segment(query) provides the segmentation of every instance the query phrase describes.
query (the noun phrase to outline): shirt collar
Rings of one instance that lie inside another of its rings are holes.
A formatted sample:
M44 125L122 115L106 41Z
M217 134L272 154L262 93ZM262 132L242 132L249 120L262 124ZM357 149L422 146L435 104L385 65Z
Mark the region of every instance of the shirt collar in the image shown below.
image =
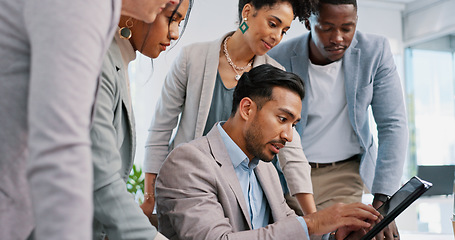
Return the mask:
M222 125L226 122L225 121L221 122L220 122L216 125L223 141L225 145L230 158L234 168L237 168L243 161L245 166L248 166L249 162L249 160L245 153L241 150L239 146L235 143L225 131L222 127Z

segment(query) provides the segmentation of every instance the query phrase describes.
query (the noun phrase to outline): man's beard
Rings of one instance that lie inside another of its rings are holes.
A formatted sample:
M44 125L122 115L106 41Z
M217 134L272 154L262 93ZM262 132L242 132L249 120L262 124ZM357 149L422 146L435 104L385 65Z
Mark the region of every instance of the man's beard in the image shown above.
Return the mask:
M268 162L272 161L275 155L277 155L271 152L272 156L272 157L268 156L264 151L268 151L265 146L261 144L261 140L263 139L261 128L258 124L252 124L251 126L246 132L245 141L246 139L246 149L249 153L263 161ZM278 141L283 144L282 141Z

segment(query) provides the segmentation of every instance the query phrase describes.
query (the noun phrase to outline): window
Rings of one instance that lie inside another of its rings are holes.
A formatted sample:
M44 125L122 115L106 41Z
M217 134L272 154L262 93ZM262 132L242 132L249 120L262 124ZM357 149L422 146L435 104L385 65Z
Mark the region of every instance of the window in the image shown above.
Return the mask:
M410 145L408 153L410 161L408 166L404 168L408 170L408 177L414 174L417 165L455 165L455 106L454 102L455 98L454 87L455 56L454 51L450 49L453 36L447 37L406 49L406 82L407 104L410 134Z

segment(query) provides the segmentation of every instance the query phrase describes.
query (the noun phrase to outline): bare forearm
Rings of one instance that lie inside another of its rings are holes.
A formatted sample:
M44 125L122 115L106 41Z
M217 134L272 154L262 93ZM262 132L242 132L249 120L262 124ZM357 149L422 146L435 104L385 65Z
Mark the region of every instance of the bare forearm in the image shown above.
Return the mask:
M299 193L295 195L295 196L305 216L306 215L316 212L316 208L314 200L313 194L309 193Z
M155 201L155 186L156 176L158 175L151 173L146 173L145 175L144 188L144 201L141 207L145 215L146 215L150 218L152 215L154 209Z
M149 173L145 173L145 180L144 187L144 191L148 193L154 193L155 191L155 183L157 174Z

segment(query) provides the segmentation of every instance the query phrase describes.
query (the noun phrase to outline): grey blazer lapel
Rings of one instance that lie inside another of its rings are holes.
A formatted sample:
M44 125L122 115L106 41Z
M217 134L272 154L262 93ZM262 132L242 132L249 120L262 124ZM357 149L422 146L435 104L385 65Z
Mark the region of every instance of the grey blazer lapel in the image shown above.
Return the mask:
M129 83L127 82L128 72L128 66L124 66L122 55L119 47L116 47L114 53L116 57L112 58L115 62L113 64L117 71L117 76L115 77L121 80L117 81L120 84L118 86L120 94L120 99L117 103L121 108L125 109L125 113L127 117L128 121L127 123L129 128L128 134L131 140L131 146L130 146L132 150L130 159L133 160L135 151L134 152L135 146L135 122L133 113L132 108L132 104L130 94ZM115 39L111 43L119 46ZM130 166L134 165L132 161L129 165Z
M309 48L308 46L310 38L310 33L305 34L301 37L301 41L298 41L293 50L293 55L291 58L291 69L286 69L300 76L303 80L305 85L305 89L307 90L309 85L309 78L308 67L310 63L309 56ZM306 126L308 114L307 112L308 108L308 98L304 98L302 102L302 109L301 120L296 127L298 131L302 136L305 128L302 126Z
M354 36L350 46L345 53L343 59L343 66L345 81L345 90L346 98L348 109L349 117L352 125L354 129L358 129L356 126L355 119L356 113L355 115L356 108L355 110L356 102L356 95L358 91L359 83L359 68L361 67L360 58L361 53L360 49L356 48L357 40Z
M309 52L308 43L310 39L310 34L306 34L301 37L301 41L298 41L293 50L291 60L291 68L293 69L288 69L286 70L291 71L296 74L300 76L307 84L308 80L308 74L309 56Z
M272 186L277 183L272 182L269 174L267 174L266 164L270 164L260 161L258 165L255 169L255 173L262 188L265 196L266 198L271 211L271 214L273 219L270 219L274 222L281 218L277 214L282 214L283 210L280 206L280 204L276 204L276 200L278 195L283 193L280 187L279 191L275 192L275 190Z
M207 138L211 152L214 158L217 162L221 169L223 176L228 183L236 198L236 200L242 211L244 217L250 229L252 229L250 218L243 193L239 182L228 153L220 134L215 125L207 135Z
M215 41L211 42L208 47L207 54L204 64L201 68L202 75L203 81L201 81L202 87L201 95L197 117L195 133L195 137L199 137L203 135L211 104L215 85L215 81L218 70L219 60L219 54L221 47L221 43L227 35L232 33L228 33L221 38ZM205 59L202 55L200 59Z
M126 110L126 114L128 119L129 133L129 135L131 139L131 148L132 150L131 155L131 159L134 159L136 144L135 125L135 121L130 100L129 95L125 95L123 96L122 97L122 103ZM126 91L129 91L129 89L126 89Z

